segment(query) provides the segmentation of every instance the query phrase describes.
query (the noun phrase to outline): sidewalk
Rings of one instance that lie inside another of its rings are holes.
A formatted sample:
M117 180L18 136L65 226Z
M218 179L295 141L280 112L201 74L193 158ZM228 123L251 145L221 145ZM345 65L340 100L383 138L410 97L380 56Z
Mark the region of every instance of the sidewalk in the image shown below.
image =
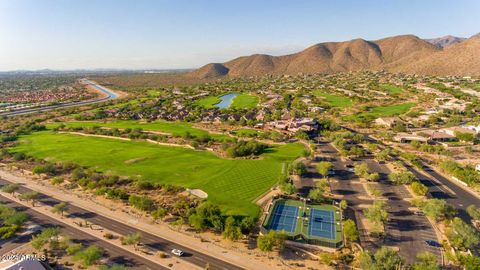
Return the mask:
M237 251L224 248L212 243L202 242L200 238L194 238L177 231L171 229L168 225L163 223L157 224L151 224L149 220L131 216L119 209L110 209L89 198L80 198L79 195L71 193L67 190L62 190L57 187L53 187L33 180L27 180L28 176L17 176L7 171L3 168L0 168L0 176L8 181L22 184L31 189L70 203L71 204L83 208L87 210L137 228L139 230L153 234L172 242L189 247L203 253L233 264L246 269L259 270L271 269L272 267L278 269L277 260L270 260L265 257L260 255L253 251L247 250L248 254Z

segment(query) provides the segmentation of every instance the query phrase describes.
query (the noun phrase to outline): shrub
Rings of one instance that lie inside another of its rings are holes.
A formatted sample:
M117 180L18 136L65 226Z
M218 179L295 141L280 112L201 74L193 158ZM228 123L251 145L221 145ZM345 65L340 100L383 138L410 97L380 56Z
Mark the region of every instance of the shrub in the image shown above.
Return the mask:
M419 182L413 182L410 186L412 190L416 195L420 196L424 196L428 191L428 187Z
M417 179L413 173L409 172L401 172L397 173L392 173L388 176L389 180L398 185L406 184L410 184L416 181L417 181Z
M142 197L135 195L130 195L128 199L130 205L133 207L143 211L148 211L152 209L154 205L154 201L146 197Z
M58 185L64 182L64 178L59 176L55 176L57 177L53 177L50 181L51 184L54 185Z
M240 141L234 144L227 149L227 155L231 157L241 157L255 155L259 155L263 153L268 147L266 144L260 143L254 140L250 141Z

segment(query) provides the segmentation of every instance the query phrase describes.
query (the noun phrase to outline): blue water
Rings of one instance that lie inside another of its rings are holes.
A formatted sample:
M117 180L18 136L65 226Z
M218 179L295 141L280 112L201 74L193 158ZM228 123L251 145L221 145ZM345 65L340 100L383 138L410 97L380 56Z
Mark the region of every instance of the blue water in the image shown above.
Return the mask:
M107 94L108 95L108 99L113 99L117 98L117 95L98 85L93 85L94 87L103 92Z
M109 100L118 98L118 95L114 93L99 85L98 85L91 81L90 80L86 80L86 82L93 86L100 91L108 95L109 96L105 99Z
M224 95L220 97L221 101L219 103L215 104L214 105L219 108L222 109L228 108L232 103L234 98L240 94L237 93L231 93Z

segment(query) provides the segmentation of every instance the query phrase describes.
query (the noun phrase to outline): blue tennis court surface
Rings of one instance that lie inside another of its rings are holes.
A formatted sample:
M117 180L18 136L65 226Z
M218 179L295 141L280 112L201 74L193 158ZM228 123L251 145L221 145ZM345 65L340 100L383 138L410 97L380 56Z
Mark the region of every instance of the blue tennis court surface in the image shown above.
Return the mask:
M334 212L330 211L315 209L311 209L309 218L308 235L331 239L335 239L335 234L336 232L335 227Z
M281 204L276 204L274 209L272 213L273 217L272 216L270 228L274 230L278 230L279 231L284 230L287 232L294 232L296 227L298 214L298 207L294 206L287 205Z

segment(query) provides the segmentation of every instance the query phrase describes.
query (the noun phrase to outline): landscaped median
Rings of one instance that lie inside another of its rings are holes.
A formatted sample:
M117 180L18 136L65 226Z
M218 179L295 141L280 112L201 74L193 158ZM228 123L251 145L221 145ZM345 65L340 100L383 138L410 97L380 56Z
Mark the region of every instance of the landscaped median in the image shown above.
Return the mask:
M48 180L44 181L31 179L32 173L27 171L18 171L14 167L12 172L7 171L8 167L0 170L0 177L12 183L17 183L26 187L62 201L69 202L71 204L102 216L119 222L143 232L157 236L173 243L188 247L193 250L225 261L246 269L259 270L276 268L274 266L280 264L278 260L268 259L254 250L243 250L243 243L233 248L225 247L217 238L194 232L179 231L178 228L173 228L169 224L162 222L152 222L152 219L144 215L135 215L125 209L119 204L104 201L89 197L71 190L49 185ZM22 172L21 176L12 174Z
M140 249L135 248L132 246L122 244L120 236L116 232L110 231L97 225L90 224L90 226L86 226L87 222L80 218L70 217L52 213L54 207L43 204L37 205L34 207L28 202L21 200L16 196L3 192L0 194L10 200L32 209L37 212L68 226L73 227L94 237L110 243L128 252L144 258L157 264L160 266L171 269L204 269L200 267L183 260L179 260L176 258L165 254L160 257L160 253L148 254ZM113 237L104 237L107 235L115 236ZM86 224L81 227L80 224Z

